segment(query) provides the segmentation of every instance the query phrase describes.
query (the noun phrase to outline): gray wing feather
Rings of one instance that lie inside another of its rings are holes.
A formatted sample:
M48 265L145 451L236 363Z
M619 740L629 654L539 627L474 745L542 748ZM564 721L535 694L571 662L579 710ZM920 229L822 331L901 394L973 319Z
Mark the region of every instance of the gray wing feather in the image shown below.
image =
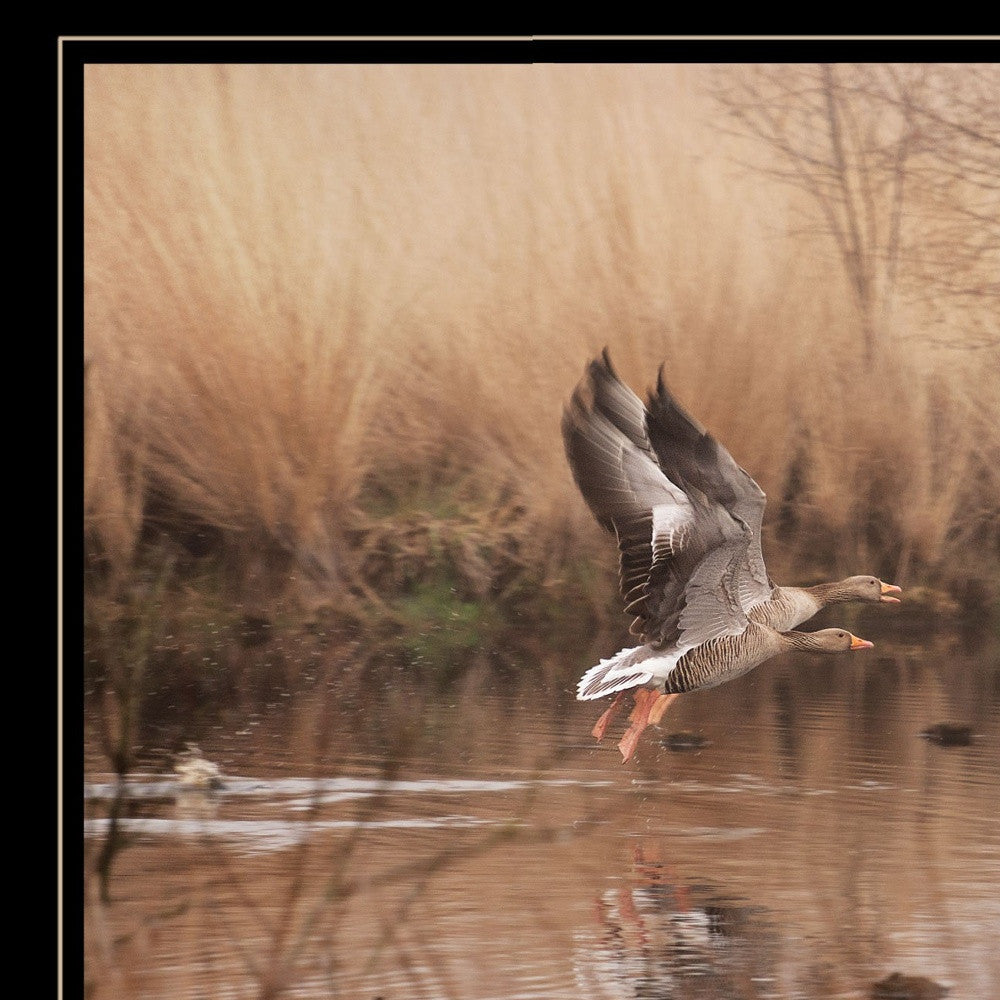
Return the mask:
M743 633L749 621L738 594L739 581L746 552L746 538L737 538L707 553L689 580L685 592L685 605L678 619L679 642L686 646L696 646L716 637Z
M600 525L616 534L620 556L620 587L626 611L637 614L631 630L661 648L677 645L693 646L719 636L737 634L747 628L747 613L753 605L770 597L772 588L760 550L760 529L766 497L721 445L679 407L664 385L662 375L647 407L618 377L605 350L601 358L591 362L563 414L562 431L568 459L577 486Z
M578 387L563 414L562 431L568 460L577 486L598 522L617 537L620 556L620 590L627 607L643 599L654 560L653 509L662 510L661 519L672 527L676 538L693 527L693 511L687 496L664 476L651 451L632 438L640 426L626 408L610 411L629 428L626 432L596 407L610 398L622 402L623 394L611 393L607 384L598 390L591 380L592 400L589 404L584 391L587 382Z
M766 496L759 486L722 445L682 408L665 385L661 366L655 391L650 393L646 417L648 438L664 474L689 494L697 490L709 504L718 504L747 531L745 555L738 560L731 583L745 611L771 597L774 586L768 575L761 550L761 533Z

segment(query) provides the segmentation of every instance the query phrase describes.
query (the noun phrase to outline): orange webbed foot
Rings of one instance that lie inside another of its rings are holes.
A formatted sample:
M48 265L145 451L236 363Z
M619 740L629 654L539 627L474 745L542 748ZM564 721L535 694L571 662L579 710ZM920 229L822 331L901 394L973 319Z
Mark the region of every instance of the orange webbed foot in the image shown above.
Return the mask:
M635 705L629 717L631 724L618 745L623 757L623 763L627 762L632 756L642 733L649 723L650 712L659 697L656 692L645 688L640 688L635 691Z
M673 702L679 695L675 693L659 695L650 709L648 717L650 724L658 725L666 711Z
M622 754L624 764L632 757L642 733L649 724L659 724L667 709L678 696L677 694L660 694L651 690L640 688L635 693L636 704L630 716L631 725L619 743L619 748Z
M602 714L593 728L592 735L598 740L602 740L610 723L617 714L620 709L621 702L627 692L621 690L615 697L609 708Z
M624 764L630 760L635 750L642 732L645 726L640 727L633 724L618 743L618 747L622 755L622 763Z

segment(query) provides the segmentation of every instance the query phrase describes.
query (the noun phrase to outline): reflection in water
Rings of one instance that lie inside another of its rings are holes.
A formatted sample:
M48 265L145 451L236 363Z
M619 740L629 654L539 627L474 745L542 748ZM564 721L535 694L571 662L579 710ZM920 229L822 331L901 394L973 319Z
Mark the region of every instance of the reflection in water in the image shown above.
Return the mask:
M210 790L180 786L175 793L175 813L177 821L178 832L185 830L192 835L200 833L208 822L218 814L219 804L217 797ZM128 818L119 821L119 828L127 834L141 832L144 821L140 818ZM85 824L85 833L99 834L102 824L100 820L87 820Z
M783 775L791 779L797 778L797 761L799 753L793 689L787 678L781 678L775 683L774 692L776 706L775 717L775 726Z
M671 866L661 861L644 846L638 846L629 876L619 889L606 889L597 899L595 909L600 932L596 939L581 931L576 959L579 987L584 995L604 995L642 1000L672 1000L676 998L758 998L775 996L775 943L759 910L726 896L708 884L691 884L680 880Z
M684 699L670 725L705 739L701 750L679 754L651 739L626 767L615 749L592 742L588 708L533 682L499 684L488 672L437 698L396 688L406 741L368 725L363 691L347 698L341 684L284 700L262 713L232 711L217 731L192 734L225 774L224 788L184 789L158 747L179 746L188 734L149 731L143 759L164 764L126 778L118 823L126 844L112 864L107 905L86 882L85 955L91 998L225 996L475 998L862 998L891 973L929 977L958 997L1000 996L995 936L1000 923L1000 785L997 768L1000 719L995 651L923 642L893 650L875 636L882 659L862 666L779 660L738 682ZM105 840L118 784L104 771L95 744L88 747L84 837L89 865ZM946 718L968 724L974 736L966 746L940 747L920 734Z

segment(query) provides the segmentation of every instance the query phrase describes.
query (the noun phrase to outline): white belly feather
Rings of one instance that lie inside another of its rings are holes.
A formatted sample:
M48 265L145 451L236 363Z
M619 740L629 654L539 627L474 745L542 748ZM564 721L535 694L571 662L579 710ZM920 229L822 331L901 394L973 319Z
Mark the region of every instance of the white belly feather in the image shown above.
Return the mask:
M663 688L666 680L682 657L691 647L687 646L659 652L648 645L624 649L590 669L582 676L577 688L577 700L593 700L610 694L640 686L646 686Z

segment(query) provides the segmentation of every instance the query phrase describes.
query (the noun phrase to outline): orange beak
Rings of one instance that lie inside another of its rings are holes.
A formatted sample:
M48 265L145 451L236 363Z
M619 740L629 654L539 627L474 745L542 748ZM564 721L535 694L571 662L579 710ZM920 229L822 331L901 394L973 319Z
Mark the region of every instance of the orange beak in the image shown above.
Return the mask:
M880 601L888 603L900 603L900 601L897 597L887 596L895 593L902 593L901 588L892 584L881 583L881 594Z
M852 650L873 648L874 644L871 642L852 635L850 649Z

